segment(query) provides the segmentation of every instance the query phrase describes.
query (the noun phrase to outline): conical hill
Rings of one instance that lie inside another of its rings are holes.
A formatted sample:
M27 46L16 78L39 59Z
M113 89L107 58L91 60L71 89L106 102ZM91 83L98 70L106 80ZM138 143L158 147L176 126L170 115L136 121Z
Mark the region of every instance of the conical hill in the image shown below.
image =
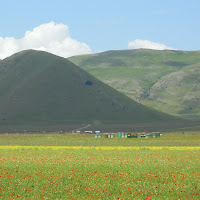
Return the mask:
M12 124L26 124L30 122L58 123L91 123L98 120L104 123L139 123L169 121L174 120L175 118L165 114L148 108L136 102L100 81L77 66L66 59L44 52L31 50L27 50L0 61L0 115L1 123Z

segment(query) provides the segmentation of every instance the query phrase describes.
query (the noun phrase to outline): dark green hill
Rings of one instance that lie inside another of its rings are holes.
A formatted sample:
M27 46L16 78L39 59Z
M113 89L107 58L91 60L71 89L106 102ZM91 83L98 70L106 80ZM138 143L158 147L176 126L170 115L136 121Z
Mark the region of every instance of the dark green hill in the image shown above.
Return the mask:
M174 120L176 121L174 117L164 114L148 108L134 101L105 84L83 70L69 61L63 58L44 52L27 50L0 61L0 112L1 126L24 125L37 123L42 125L77 124L87 124L95 122L111 124L127 123L132 124L153 123L168 122Z
M140 103L147 105L155 109L171 114L191 119L194 118L200 118L200 107L199 103L200 99L200 92L199 88L200 82L200 51L179 51L165 50L161 51L142 49L136 50L127 50L111 51L90 55L76 56L69 59L71 61L84 69L93 75L114 88Z

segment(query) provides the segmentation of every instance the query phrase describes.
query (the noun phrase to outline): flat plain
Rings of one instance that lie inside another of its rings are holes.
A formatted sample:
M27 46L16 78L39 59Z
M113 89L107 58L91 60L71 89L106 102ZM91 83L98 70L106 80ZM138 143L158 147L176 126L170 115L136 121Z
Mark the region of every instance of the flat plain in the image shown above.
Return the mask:
M95 139L94 135L90 134L16 134L0 135L0 199L125 199L200 199L200 190L199 186L200 170L200 136L198 131L190 131L186 132L178 131L180 132L163 133L162 137L152 139L148 138L103 138Z

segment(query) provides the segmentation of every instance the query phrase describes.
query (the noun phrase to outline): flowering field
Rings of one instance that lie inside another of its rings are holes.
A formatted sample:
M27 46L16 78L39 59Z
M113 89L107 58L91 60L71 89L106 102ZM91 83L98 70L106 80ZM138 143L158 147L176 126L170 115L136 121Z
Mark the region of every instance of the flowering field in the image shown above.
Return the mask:
M73 146L57 146L25 145L9 145L5 144L0 146L0 199L59 199L125 199L164 199L200 199L200 187L199 183L200 177L200 147L197 145L193 146L191 140L187 139L188 145L170 146L159 145L155 146L150 145L152 140L145 140L146 146L140 146L140 140L137 141L138 145L134 146L114 146L114 143L118 144L118 140L110 140L111 146L94 146L83 146L79 145ZM41 141L45 138L41 136ZM173 137L170 142L173 143ZM196 136L196 140L200 141Z

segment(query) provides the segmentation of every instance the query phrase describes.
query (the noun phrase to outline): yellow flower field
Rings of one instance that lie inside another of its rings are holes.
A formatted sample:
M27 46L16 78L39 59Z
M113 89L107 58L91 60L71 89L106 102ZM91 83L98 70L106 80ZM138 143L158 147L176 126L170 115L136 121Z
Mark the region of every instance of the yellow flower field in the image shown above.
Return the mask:
M140 150L144 149L151 150L165 150L163 149L172 150L200 150L200 146L144 146L146 147L140 146L126 146L128 147L122 146L85 146L0 146L0 149L14 149L12 150L19 149L49 149L54 150L65 149L78 150L82 149L87 150L87 149L100 150Z

